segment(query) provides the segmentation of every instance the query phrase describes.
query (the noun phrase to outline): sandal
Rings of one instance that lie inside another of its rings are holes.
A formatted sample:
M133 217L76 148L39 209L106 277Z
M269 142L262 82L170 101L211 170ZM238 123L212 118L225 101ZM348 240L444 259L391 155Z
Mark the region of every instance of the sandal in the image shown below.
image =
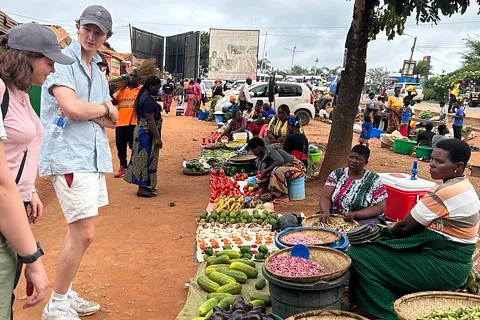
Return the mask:
M289 202L289 198L288 197L286 198L278 197L280 198L276 198L271 202L274 204L281 204Z
M145 193L141 192L137 192L137 197L149 198L156 197L157 195L157 193L153 192L149 192Z

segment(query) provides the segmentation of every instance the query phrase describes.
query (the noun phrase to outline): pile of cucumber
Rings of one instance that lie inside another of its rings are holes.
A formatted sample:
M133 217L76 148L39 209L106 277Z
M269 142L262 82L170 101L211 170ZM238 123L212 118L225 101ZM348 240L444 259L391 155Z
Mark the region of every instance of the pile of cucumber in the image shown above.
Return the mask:
M205 274L197 278L197 282L198 286L209 293L205 302L200 306L198 311L200 318L195 318L195 320L206 319L259 319L263 319L264 312L257 311L265 311L265 307L271 306L271 299L269 295L255 291L250 293L250 303L247 304L240 296L242 289L242 284L244 284L250 279L257 279L255 285L255 290L262 290L266 285L266 280L263 278L258 278L258 272L254 261L239 258L239 251L229 249L220 251L216 256L210 257L207 261L208 266L205 271ZM243 313L240 312L238 306L242 302L236 302L238 298L242 299L244 305L249 307L246 309L242 307ZM263 309L258 309L254 312L255 308L259 308L263 306ZM250 318L246 318L247 314Z

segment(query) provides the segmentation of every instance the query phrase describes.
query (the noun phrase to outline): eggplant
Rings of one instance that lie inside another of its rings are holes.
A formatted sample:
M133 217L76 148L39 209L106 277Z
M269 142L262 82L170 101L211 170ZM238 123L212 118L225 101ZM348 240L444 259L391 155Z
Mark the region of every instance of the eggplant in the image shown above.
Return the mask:
M209 320L228 320L230 316L222 312L217 312L219 311L215 312L210 316Z
M238 320L242 319L242 318L245 314L246 313L242 310L236 310L234 311L233 311L228 320Z
M252 311L247 313L239 320L263 320L263 316L256 312Z
M257 311L262 314L265 314L266 312L267 311L265 306L260 306L256 307L252 310Z
M234 302L231 309L236 311L237 310L241 310L245 312L246 306L247 306L243 298L244 297L237 297L234 301Z

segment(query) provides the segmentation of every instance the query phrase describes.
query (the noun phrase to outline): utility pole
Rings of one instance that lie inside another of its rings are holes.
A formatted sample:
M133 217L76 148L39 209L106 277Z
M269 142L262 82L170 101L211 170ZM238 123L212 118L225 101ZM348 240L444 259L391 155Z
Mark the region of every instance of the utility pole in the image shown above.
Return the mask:
M261 67L261 73L265 72L264 71L265 60L266 52L266 46L268 33L266 30L265 34L265 38L263 51L263 55Z
M297 52L302 52L304 51L300 51L296 50L296 44L294 44L293 50L288 48L284 48L287 50L291 52L292 52L292 58L291 69L293 69L294 63L294 59L296 51Z
M411 52L410 59L408 60L412 61L415 48L417 39L417 38L415 35L413 45L411 49Z
M318 56L315 61L315 78L317 75L317 69L319 61Z

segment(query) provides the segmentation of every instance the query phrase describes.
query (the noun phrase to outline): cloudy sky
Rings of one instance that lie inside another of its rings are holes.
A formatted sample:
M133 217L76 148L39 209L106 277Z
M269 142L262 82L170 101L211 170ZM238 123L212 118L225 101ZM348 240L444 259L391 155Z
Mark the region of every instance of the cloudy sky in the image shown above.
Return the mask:
M130 47L128 23L142 29L166 36L189 31L208 31L210 27L257 29L261 30L259 54L262 57L266 31L268 34L266 45L267 57L275 68L283 69L291 67L292 54L284 48L292 48L296 44L298 52L295 57L295 63L307 67L315 66L315 58L319 59L318 67L327 67L332 68L342 64L345 37L351 22L353 1L337 0L299 0L294 4L285 0L274 0L212 1L208 0L154 1L150 2L119 0L107 0L99 2L112 12L114 23L114 35L110 41L115 50L121 52L130 52ZM438 26L416 25L414 19L409 19L405 33L409 35L400 36L389 42L384 35L379 35L379 39L369 44L368 59L368 67L382 67L392 71L398 71L401 67L404 59L408 59L414 36L418 37L414 59L419 60L426 55L431 55L435 73L455 70L460 64L460 55L465 49L462 38L480 36L480 16L477 16L478 6L473 4L463 16L458 15L451 18L444 18ZM0 9L8 13L19 22L37 21L41 23L53 23L61 25L75 37L74 20L79 17L85 7L95 3L79 0L70 2L55 0L21 0L19 1L2 1Z

